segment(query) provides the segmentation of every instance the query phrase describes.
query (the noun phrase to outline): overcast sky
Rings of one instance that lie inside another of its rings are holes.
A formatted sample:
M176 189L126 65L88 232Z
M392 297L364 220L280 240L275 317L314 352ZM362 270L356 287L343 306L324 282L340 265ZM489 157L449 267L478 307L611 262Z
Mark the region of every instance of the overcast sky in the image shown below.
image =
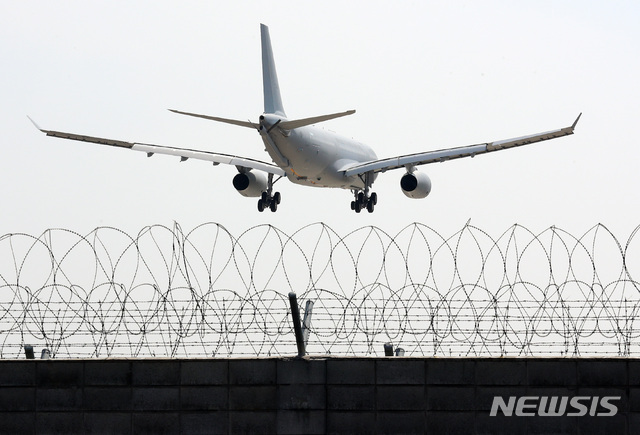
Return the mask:
M637 127L640 110L639 3L581 1L313 2L27 1L1 1L0 21L0 151L1 203L3 207L0 233L37 233L56 226L84 233L104 224L135 233L146 225L179 223L187 230L207 221L219 222L236 234L255 225L268 222L290 233L309 223L323 221L341 233L371 224L393 234L411 222L421 222L449 235L468 221L497 236L516 222L539 232L554 224L578 236L601 221L624 241L639 222L640 150ZM44 128L126 140L215 151L268 160L258 134L250 130L169 113L169 108L231 118L256 120L262 111L260 23L269 25L284 106L290 118L298 118L355 109L357 114L325 123L326 127L369 144L383 157L504 139L568 126L583 112L575 135L513 150L423 167L433 181L432 195L422 200L407 199L400 190L401 169L380 175L373 187L380 197L374 214L351 212L349 191L305 188L283 180L275 185L284 197L277 213L257 212L257 199L241 197L230 184L236 168L158 155L148 159L143 153L46 137L29 124L28 114Z

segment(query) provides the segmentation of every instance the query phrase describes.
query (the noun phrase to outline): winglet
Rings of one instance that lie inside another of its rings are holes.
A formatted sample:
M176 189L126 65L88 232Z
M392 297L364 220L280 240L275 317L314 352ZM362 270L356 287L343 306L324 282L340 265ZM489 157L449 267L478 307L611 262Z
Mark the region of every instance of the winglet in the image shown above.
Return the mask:
M36 128L41 131L44 131L31 117L27 115L27 117Z
M572 130L575 129L576 126L582 114L582 112L581 112L576 119L573 124L571 128Z

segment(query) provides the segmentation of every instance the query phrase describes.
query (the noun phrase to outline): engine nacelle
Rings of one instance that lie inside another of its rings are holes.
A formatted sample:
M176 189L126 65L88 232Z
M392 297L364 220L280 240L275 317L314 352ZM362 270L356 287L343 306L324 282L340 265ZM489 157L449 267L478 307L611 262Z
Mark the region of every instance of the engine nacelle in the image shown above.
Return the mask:
M233 186L240 194L246 197L257 197L261 196L262 192L266 191L268 184L266 176L261 172L253 173L255 172L246 171L248 172L238 173L233 179Z
M406 173L401 179L401 189L406 196L413 199L420 199L428 196L432 187L430 178L424 173L415 171L412 173Z

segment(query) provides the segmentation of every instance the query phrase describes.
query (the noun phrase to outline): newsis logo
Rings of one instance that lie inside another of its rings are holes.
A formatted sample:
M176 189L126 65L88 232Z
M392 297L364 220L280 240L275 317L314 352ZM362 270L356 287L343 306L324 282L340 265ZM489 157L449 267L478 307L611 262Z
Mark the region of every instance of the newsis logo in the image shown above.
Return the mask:
M577 396L573 397L563 396L524 396L520 397L510 396L506 401L500 396L494 396L490 416L497 416L499 411L506 416L514 416L524 417L531 416L554 417L561 416L578 417L587 416L608 417L615 416L618 411L618 407L611 402L620 400L622 396Z

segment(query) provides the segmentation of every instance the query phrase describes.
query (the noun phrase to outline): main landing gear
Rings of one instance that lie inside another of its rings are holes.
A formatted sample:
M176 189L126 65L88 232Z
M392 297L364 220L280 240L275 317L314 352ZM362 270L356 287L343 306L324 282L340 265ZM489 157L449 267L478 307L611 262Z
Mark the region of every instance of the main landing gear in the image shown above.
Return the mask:
M373 213L375 206L377 203L377 194L374 192L368 197L365 192L359 191L354 191L355 199L351 203L351 210L353 210L357 213L360 213L362 209L366 208L369 213Z
M353 189L354 197L354 201L351 202L351 210L353 210L357 213L360 213L362 209L366 208L369 213L373 213L375 207L377 203L377 194L374 192L369 195L369 192L374 180L374 174L372 170L360 176L360 177L365 187L364 190L357 189Z
M272 212L276 212L278 204L280 204L281 200L281 196L280 192L276 192L272 194L274 181L273 178L273 174L270 173L268 176L268 182L267 191L262 192L261 197L258 201L258 211L263 212L268 207Z
M280 192L275 192L272 197L268 192L263 192L261 197L258 201L258 211L263 212L266 208L270 208L271 212L276 212L278 204L280 204L281 200L281 196Z

